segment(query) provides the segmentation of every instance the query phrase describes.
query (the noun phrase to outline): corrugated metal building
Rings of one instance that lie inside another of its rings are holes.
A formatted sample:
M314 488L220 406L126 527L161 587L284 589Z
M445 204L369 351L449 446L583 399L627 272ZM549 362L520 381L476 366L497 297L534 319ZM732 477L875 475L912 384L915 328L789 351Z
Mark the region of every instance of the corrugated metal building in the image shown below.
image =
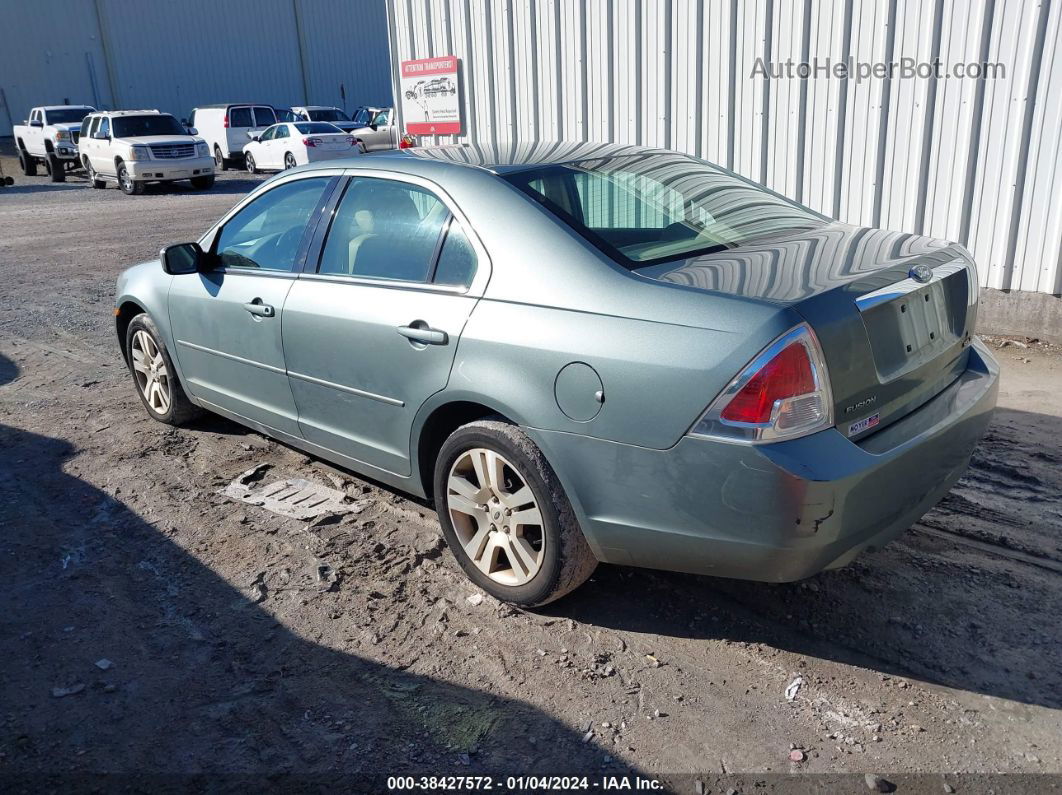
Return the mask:
M399 61L446 55L458 56L465 131L457 140L492 143L563 139L645 144L682 150L726 166L840 220L961 241L976 254L983 286L1058 296L1062 291L1062 2L1024 0L666 0L395 0L388 5L396 97ZM752 74L758 57L766 64L844 62L850 57L856 62L940 61L949 78L765 77ZM985 80L956 77L954 63L1002 63L1002 76ZM1053 314L1062 332L1060 301L1028 309Z
M0 5L5 26L0 51L0 136L10 135L12 123L20 123L33 105L69 102L112 108L156 107L183 118L195 105L237 101L267 102L280 107L309 104L334 105L352 110L359 105L390 105L391 85L385 0L182 0L176 3L159 0L4 0Z

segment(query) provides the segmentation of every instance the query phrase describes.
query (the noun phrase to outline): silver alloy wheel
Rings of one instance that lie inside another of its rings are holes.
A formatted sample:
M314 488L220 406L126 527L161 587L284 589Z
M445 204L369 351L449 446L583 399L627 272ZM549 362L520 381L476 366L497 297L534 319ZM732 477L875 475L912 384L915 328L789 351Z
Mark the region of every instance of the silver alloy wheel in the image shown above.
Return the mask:
M473 448L461 454L451 468L447 481L446 505L457 537L469 558L481 572L497 583L509 586L521 586L534 578L541 568L545 550L545 537L542 515L529 485L513 464L496 451L484 448Z
M252 174L256 173L255 163L254 159L252 155L248 153L245 157L245 163L247 172Z
M134 187L133 181L129 174L127 167L123 164L119 169L119 180L124 190L131 192Z
M132 366L137 383L149 408L159 415L167 415L171 404L170 376L160 350L154 339L147 331L137 330L133 337L131 345Z
M297 163L294 157L291 153L287 153L285 157L284 163L285 165L285 169L290 169L296 167Z

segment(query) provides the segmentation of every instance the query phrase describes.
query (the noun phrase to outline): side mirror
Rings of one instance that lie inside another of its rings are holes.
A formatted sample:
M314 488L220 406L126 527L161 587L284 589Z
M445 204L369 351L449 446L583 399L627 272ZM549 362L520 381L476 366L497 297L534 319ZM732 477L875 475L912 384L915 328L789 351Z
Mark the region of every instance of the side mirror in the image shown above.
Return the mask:
M171 245L163 248L160 252L160 259L164 272L171 275L180 275L196 273L203 269L205 254L198 243L193 242Z
M378 127L377 123L374 122L369 125L370 130L377 131Z
M28 122L31 127L39 128L43 127L43 123L40 119L35 119Z
M189 126L189 122L187 118L182 118L181 120L181 124L187 127Z
M251 140L254 142L260 142L261 139L260 136L254 135L256 136L252 136Z
M92 139L99 140L109 140L109 136L106 132L98 131L92 134Z
M192 136L198 135L198 131L197 128L193 127L187 127L187 131L189 135L194 135Z

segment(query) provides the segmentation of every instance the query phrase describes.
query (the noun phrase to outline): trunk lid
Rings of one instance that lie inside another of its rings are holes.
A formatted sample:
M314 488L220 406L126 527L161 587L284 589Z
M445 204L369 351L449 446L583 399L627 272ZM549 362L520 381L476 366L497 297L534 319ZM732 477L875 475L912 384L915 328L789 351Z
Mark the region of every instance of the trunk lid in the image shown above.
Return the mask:
M792 307L808 321L820 341L827 364L834 401L834 417L837 428L849 438L860 439L917 409L952 383L965 368L976 317L976 275L971 258L961 245L917 235L831 223L821 227L683 260L638 269L639 274L665 282Z

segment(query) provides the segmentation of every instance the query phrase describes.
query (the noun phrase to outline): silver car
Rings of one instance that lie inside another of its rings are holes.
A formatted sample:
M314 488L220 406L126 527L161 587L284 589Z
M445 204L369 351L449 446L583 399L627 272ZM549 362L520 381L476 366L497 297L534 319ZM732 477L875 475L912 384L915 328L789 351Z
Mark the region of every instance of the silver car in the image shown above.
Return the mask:
M713 164L672 152L631 146L542 144L522 147L443 147L297 168L263 183L194 242L167 247L158 260L127 269L118 280L116 309L118 339L140 396L152 418L176 425L207 409L399 490L434 500L448 545L471 581L501 600L535 606L556 599L585 581L599 561L766 581L791 581L839 566L901 533L939 500L963 472L995 405L998 368L974 333L978 293L975 267L964 248L946 241L837 223Z

